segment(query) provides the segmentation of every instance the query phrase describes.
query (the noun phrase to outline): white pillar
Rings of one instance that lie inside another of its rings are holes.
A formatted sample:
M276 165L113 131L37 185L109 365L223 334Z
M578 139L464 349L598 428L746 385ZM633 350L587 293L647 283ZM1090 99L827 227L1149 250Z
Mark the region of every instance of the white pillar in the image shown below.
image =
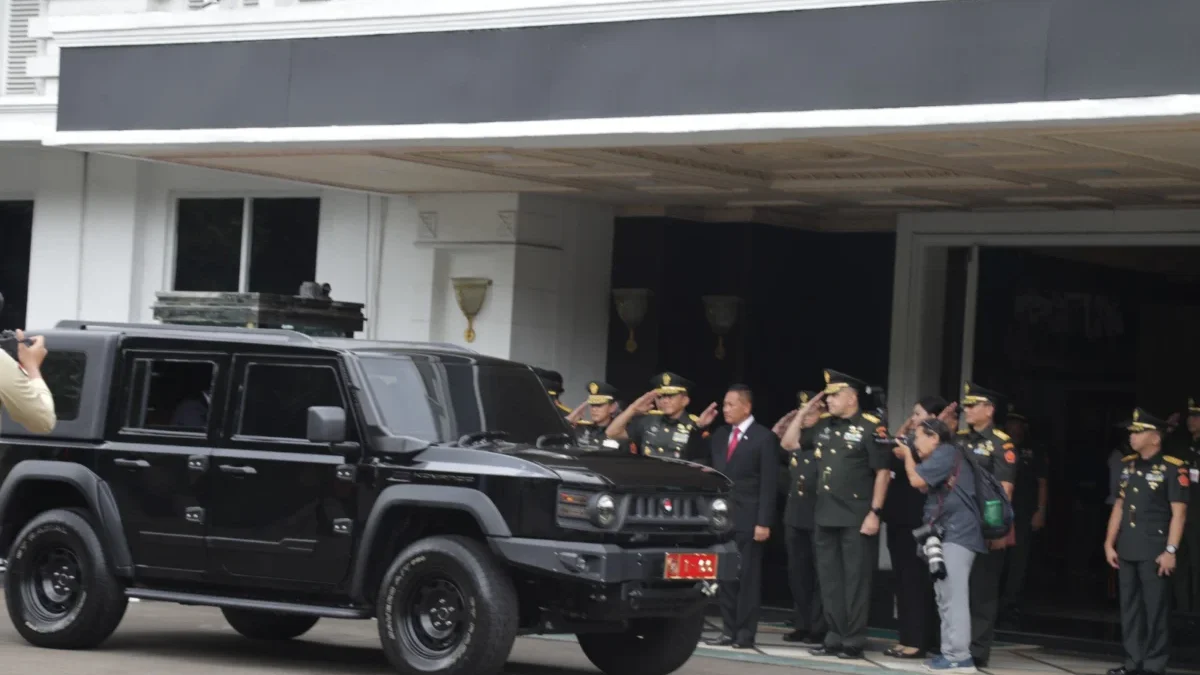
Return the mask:
M41 152L37 165L28 167L38 175L33 218L26 325L33 330L51 327L60 320L78 318L80 306L81 266L84 243L82 234L85 154L51 148Z
M86 167L83 204L82 251L80 270L79 318L95 321L127 322L136 319L141 311L134 308L134 276L140 277L137 229L138 161L101 155L90 155Z

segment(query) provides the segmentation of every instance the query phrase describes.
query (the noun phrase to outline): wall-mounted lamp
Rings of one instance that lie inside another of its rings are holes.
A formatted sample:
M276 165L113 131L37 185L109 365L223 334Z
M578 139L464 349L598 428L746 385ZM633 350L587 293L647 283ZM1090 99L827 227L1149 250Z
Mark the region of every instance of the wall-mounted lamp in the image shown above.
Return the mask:
M718 339L714 356L719 360L723 360L726 354L724 339L736 323L741 302L739 297L731 295L711 295L702 297L705 307L706 318Z
M624 288L620 289L613 289L612 293L619 318L628 329L629 333L625 346L627 352L632 353L636 351L638 346L635 337L635 330L645 318L652 290L644 288Z
M476 317L481 310L487 294L488 289L492 284L492 279L473 277L459 277L451 279L455 292L457 303L469 323L463 337L469 343L474 342L476 335L473 324Z

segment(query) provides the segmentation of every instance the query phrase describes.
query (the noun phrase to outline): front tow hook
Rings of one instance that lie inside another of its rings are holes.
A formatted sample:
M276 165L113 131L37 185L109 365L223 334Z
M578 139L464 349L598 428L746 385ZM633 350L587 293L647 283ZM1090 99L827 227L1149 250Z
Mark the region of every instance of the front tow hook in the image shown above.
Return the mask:
M698 585L701 592L706 596L711 598L716 596L719 587L718 583L705 580Z

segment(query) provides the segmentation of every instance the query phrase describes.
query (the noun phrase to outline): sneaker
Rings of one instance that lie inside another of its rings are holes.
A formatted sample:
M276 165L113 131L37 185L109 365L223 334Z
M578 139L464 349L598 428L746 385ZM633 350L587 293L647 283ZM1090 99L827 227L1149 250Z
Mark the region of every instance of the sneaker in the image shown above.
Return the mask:
M973 659L969 658L959 661L949 661L943 655L938 655L926 663L926 668L932 672L947 673L974 673L978 672L975 666Z

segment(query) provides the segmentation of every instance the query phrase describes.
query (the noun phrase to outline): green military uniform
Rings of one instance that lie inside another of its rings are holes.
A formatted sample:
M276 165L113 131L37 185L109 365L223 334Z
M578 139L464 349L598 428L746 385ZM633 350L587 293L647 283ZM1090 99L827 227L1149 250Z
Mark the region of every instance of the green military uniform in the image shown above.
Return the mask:
M816 445L812 429L803 429L801 437L801 446L794 452L788 452L788 484L784 517L784 537L788 563L789 584L794 606L793 633L782 638L788 642L804 641L817 644L822 643L827 630L815 563L815 552L813 543L816 497L820 461L815 457ZM802 408L816 392L800 392L799 399Z
M589 419L576 422L576 434L577 444L585 449L594 450L601 449L607 438L606 433L607 425L597 425ZM592 406L609 404L613 402L617 394L616 388L604 382L593 381L588 384L588 394L587 403Z
M814 439L813 458L817 459L816 496L813 516L817 574L827 623L824 645L811 651L816 655L839 654L844 658L860 658L867 639L867 623L873 574L878 556L878 535L866 536L860 533L864 520L872 511L872 500L877 472L888 470L890 453L879 441L888 435L882 419L875 415L859 411L845 419L826 413L812 429L805 432ZM825 370L826 394L834 394L850 386L864 398L872 390L862 381L832 370Z
M1005 580L1003 601L1007 609L1016 609L1024 586L1033 533L1032 520L1038 509L1040 481L1048 479L1049 464L1047 455L1041 448L1032 446L1027 439L1017 447L1018 468L1013 497L1015 544L1007 549L1007 576ZM1028 422L1023 413L1010 404L1006 418Z
M668 418L658 410L631 420L627 428L627 432L633 451L649 456L667 457L703 463L711 463L711 454L709 446L705 441L709 433L699 426L697 417L684 411L678 417ZM693 382L667 371L652 378L651 385L659 394L686 394L694 388Z
M995 625L999 609L1000 586L1005 560L1005 550L991 550L976 557L971 571L970 588L971 622L972 637L970 650L976 665L987 664L994 639ZM964 450L972 455L977 465L992 474L999 482L1016 485L1018 473L1018 459L1014 443L1008 435L991 425L982 430L966 429L958 432L957 443ZM971 383L964 383L961 405L965 407L990 403L998 411L1002 411L1003 397L998 393ZM1015 530L1010 533L1009 544L1014 543Z
M1185 422L1179 430L1164 442L1164 453L1182 459L1189 470L1189 487L1188 515L1177 561L1177 569L1172 576L1175 598L1175 609L1181 611L1200 611L1200 439L1191 435ZM1200 415L1200 398L1193 397L1188 400L1188 416Z
M1162 675L1166 670L1169 646L1169 606L1170 578L1159 575L1156 559L1165 552L1174 552L1167 544L1172 514L1172 503L1188 503L1190 482L1187 465L1180 459L1160 452L1146 460L1136 453L1124 456L1119 493L1120 524L1115 547L1120 561L1118 574L1123 641L1126 657L1123 667L1109 672L1113 675ZM1165 431L1166 423L1138 408L1128 426L1130 432Z

